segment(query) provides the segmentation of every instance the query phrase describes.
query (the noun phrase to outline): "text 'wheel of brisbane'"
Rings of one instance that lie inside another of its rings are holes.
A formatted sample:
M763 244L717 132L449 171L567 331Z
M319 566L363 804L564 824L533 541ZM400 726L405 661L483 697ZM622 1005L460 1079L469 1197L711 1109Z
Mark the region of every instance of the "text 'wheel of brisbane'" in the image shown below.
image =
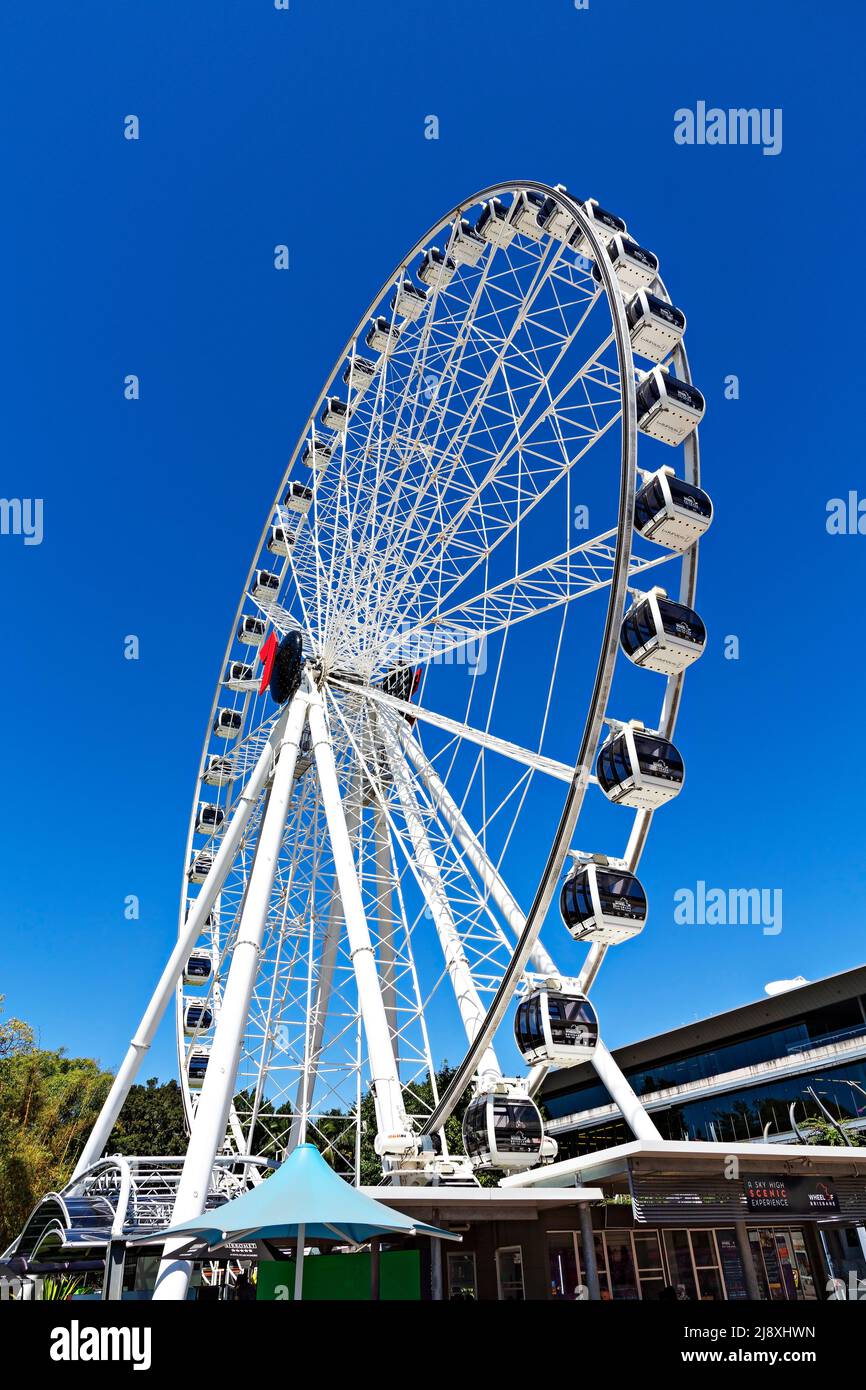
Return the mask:
M672 740L685 668L702 654L706 630L694 610L697 540L711 523L711 501L700 488L697 431L705 401L691 384L683 342L685 318L660 279L659 258L620 217L541 183L491 187L453 210L406 255L347 343L303 430L266 521L234 622L207 730L185 861L181 927L195 941L178 994L177 1033L192 1145L207 1166L216 1150L281 1157L302 1139L314 1142L339 1171L359 1181L471 1182L477 1169L524 1169L556 1154L532 1096L547 1069L605 1056L588 993L606 951L643 930L648 904L636 872L654 810L683 787L684 763ZM461 1152L447 1120L469 1092ZM446 1058L454 1075L438 1090L434 1073Z

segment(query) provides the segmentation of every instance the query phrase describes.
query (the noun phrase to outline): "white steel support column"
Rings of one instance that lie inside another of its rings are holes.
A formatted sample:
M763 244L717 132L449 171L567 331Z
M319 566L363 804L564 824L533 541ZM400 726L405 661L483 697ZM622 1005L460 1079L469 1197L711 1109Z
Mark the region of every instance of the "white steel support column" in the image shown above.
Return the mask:
M406 1114L371 939L342 803L329 730L320 694L311 695L309 707L310 734L337 878L367 1046L379 1135L383 1138L411 1134L411 1126Z
M428 838L405 756L393 731L380 718L379 727L388 752L389 764L413 848L422 891L433 919L460 1014L469 1043L473 1042L484 1021L486 1012L473 978L460 936L455 925L447 895L443 887L439 865ZM482 1082L493 1083L502 1080L502 1071L492 1045L487 1047L479 1060L478 1075Z
M215 1157L224 1139L250 1003L258 970L260 953L293 786L298 748L306 719L308 692L302 689L293 697L277 753L271 789L232 955L231 964L214 1035L214 1040L196 1111L174 1205L172 1224L177 1224L200 1214L204 1210ZM174 1258L183 1241L167 1243L153 1296L155 1301L184 1300L192 1263Z
M221 839L212 865L189 912L185 923L132 1040L72 1176L78 1176L100 1158L132 1084L149 1049L168 1005L174 998L176 986L186 962L202 931L236 855L245 830L273 764L274 751L281 739L288 715L287 710L277 721L235 805L235 810Z
M379 957L382 985L382 994L392 1040L399 1067L399 1053L395 974L394 923L391 847L386 813L383 806L377 802L374 815L375 861Z
M519 938L525 926L525 918L498 871L492 863L442 781L427 760L417 742L406 732L402 738L404 749L425 783L434 805L452 830L511 931ZM554 978L560 978L560 972L540 941L536 941L530 957L539 973Z
M637 1139L662 1141L662 1136L604 1043L599 1038L594 1049L591 1061L600 1079L616 1104L626 1122Z

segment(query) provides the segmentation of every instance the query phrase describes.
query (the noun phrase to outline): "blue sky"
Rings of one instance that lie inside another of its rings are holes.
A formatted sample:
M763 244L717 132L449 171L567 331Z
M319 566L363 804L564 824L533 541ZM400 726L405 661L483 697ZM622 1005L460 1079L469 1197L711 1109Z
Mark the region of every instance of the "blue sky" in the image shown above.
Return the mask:
M44 540L38 547L1 535L4 760L0 823L0 986L10 1010L32 1021L42 1041L116 1065L173 938L182 849L202 730L237 593L288 450L354 320L407 247L455 201L500 178L554 181L638 216L645 244L661 248L670 293L688 311L691 368L709 403L701 450L718 517L702 555L698 606L712 634L709 651L690 677L678 739L688 756L689 786L656 825L642 874L654 905L653 928L606 965L597 998L611 1045L756 997L767 980L801 973L812 979L862 961L864 874L860 754L865 662L860 637L866 537L827 535L828 499L866 493L860 426L862 379L856 252L862 227L862 13L850 6L842 29L821 6L793 1L687 8L660 18L633 0L480 4L292 0L288 13L268 3L55 3L7 6L0 20L4 291L2 496L44 499ZM679 927L673 920L674 890L698 883L783 890L784 930L770 939L757 927ZM782 109L782 151L675 144L673 113L697 104ZM147 1072L174 1073L173 1040L164 1029ZM273 270L274 244L290 247L291 270ZM123 400L126 374L140 375L141 400ZM139 635L141 660L123 660L123 638ZM740 637L740 660L723 659L724 635ZM124 116L139 115L141 139L123 139ZM140 921L124 921L124 898L137 894ZM424 140L426 115L439 116L440 139ZM739 400L724 399L727 375L739 376Z

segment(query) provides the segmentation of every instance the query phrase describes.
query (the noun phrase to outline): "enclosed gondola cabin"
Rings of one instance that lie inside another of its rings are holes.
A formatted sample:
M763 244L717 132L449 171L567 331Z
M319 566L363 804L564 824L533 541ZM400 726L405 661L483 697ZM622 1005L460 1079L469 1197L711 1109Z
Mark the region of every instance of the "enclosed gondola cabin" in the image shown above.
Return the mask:
M485 204L475 224L474 232L486 242L495 247L508 247L517 232L509 219L508 210L499 198L494 197Z
M467 219L463 218L457 224L449 249L450 254L458 264L474 266L478 263L486 248L486 242L475 233Z
M626 233L626 224L620 217L600 207L594 199L590 199L584 204L582 209L603 246L607 248L615 236ZM580 225L578 225L571 239L571 246L578 253L592 259L594 255L591 244Z
M563 205L559 198L549 194L543 201L538 214L538 220L545 233L553 238L568 243L573 236L576 224L572 215ZM567 192L565 185L557 185L557 191L563 194Z
M208 755L202 775L203 782L209 786L220 787L230 785L236 776L231 760L217 755Z
M259 687L260 680L253 666L248 663L240 661L230 661L227 666L223 684L229 689L239 692L253 691Z
M333 449L331 444L317 438L306 443L303 450L301 460L303 464L320 474L325 471L332 456Z
M214 856L206 851L198 851L193 857L188 870L187 876L190 882L200 884L204 882L213 865Z
M251 593L255 599L260 601L275 598L280 588L280 577L271 571L260 569L254 572Z
M289 510L304 516L309 512L313 499L313 492L312 487L293 480L288 487L284 501L284 506Z
M704 397L697 388L679 379L657 366L642 380L637 389L636 398L638 428L646 434L670 446L677 446L691 434L703 418L705 411Z
M259 647L264 639L266 631L266 624L262 618L244 615L241 619L236 636L238 641L248 646Z
M544 203L543 194L530 190L525 190L516 194L509 210L509 221L516 231L539 242L544 233L538 216Z
M636 602L623 618L620 631L620 646L628 658L637 666L669 676L681 673L702 655L706 644L706 627L694 609L667 598L663 590L654 589Z
M578 942L611 946L631 939L643 930L648 916L647 898L641 882L631 873L590 863L576 867L564 881L560 895L560 911L565 924L574 939Z
M708 494L699 487L678 478L672 469L664 467L651 476L637 492L635 500L634 525L636 531L644 538L679 553L684 553L706 532L712 522L713 508Z
M343 373L343 381L349 389L355 393L355 400L364 393L376 374L377 366L375 362L365 357L357 355L346 364Z
M686 327L686 317L680 309L644 289L640 289L629 302L626 312L633 351L657 364L673 352L682 340Z
M427 299L427 290L414 284L411 279L404 279L400 284L391 300L390 305L393 312L410 321L416 321L423 312Z
M188 985L200 985L205 983L210 979L212 972L212 962L210 956L201 952L195 952L188 957L184 969L184 982Z
M190 1090L200 1090L203 1084L209 1060L209 1050L201 1048L195 1048L190 1054L187 1065L187 1073Z
M463 1118L462 1133L465 1150L474 1169L519 1170L536 1166L539 1162L550 1161L556 1154L555 1140L545 1137L540 1111L528 1097L511 1095L494 1091L481 1091L470 1103Z
M420 266L417 273L420 280L433 289L444 289L450 282L456 271L456 263L449 255L445 254L436 247L431 247L425 252Z
M323 425L336 431L343 432L347 429L351 413L348 403L338 397L334 396L326 399L320 417Z
M213 726L213 733L218 737L226 739L233 739L237 737L242 727L242 717L240 712L226 708L219 708Z
M275 525L271 527L267 547L272 554L287 557L295 543L295 535L282 525Z
M402 328L394 321L380 316L372 320L365 338L366 345L378 353L388 354L396 347Z
M540 988L532 992L518 1004L514 1027L517 1046L528 1063L548 1062L560 1066L576 1065L592 1057L598 1038L598 1019L593 1007L584 995Z
M615 274L624 292L630 294L653 283L657 279L659 265L658 260L654 253L640 246L629 238L618 234L608 246L607 251ZM596 283L601 284L601 275L597 265L594 265L592 273Z
M599 785L606 796L614 803L638 809L653 810L678 795L684 783L685 772L683 760L675 746L656 733L627 726L607 740L600 750L596 770Z
M203 802L199 804L195 826L195 833L200 834L210 835L219 830L225 820L225 813L222 808L212 803Z
M188 1036L192 1036L198 1032L209 1030L213 1024L213 1014L207 1006L200 1002L191 1002L186 1004L184 1011L184 1033Z

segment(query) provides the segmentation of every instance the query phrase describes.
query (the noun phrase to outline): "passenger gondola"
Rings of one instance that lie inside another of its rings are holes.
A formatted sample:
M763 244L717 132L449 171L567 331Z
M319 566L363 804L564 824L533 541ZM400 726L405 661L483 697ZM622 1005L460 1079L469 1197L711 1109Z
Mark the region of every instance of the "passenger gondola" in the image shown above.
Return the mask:
M313 496L313 488L296 481L292 481L287 490L284 501L284 506L289 510L304 516L308 513L312 504Z
M351 411L348 403L336 396L327 397L320 416L322 424L339 432L344 432L348 427Z
M672 447L680 444L690 435L702 419L705 412L705 399L697 388L679 379L657 366L638 384L636 396L638 429Z
M531 190L525 190L516 194L509 210L509 221L516 231L537 241L541 240L544 234L539 218L539 214L545 202L543 195Z
M233 739L237 737L242 727L242 717L239 711L223 708L219 708L213 726L213 733L218 737L226 739Z
M282 525L273 525L270 531L267 547L271 553L282 556L287 556L296 542L294 534Z
M466 1110L462 1125L464 1148L474 1169L518 1170L536 1166L540 1162L550 1161L555 1157L557 1147L554 1140L545 1136L541 1115L537 1107L526 1095L495 1091L481 1091L473 1098Z
M209 1059L209 1050L201 1048L195 1048L190 1054L187 1066L187 1073L190 1090L197 1090L201 1089L206 1073Z
M245 662L239 661L230 661L227 666L223 684L229 689L240 692L244 692L257 689L260 682L259 678L253 666Z
M627 657L637 666L667 675L677 674L685 670L702 655L706 644L706 628L697 613L687 606L668 599L663 589L655 588L636 601L624 616L620 631L620 645Z
M230 785L236 776L231 760L217 755L209 755L201 778L207 785L219 787Z
M508 247L515 236L516 230L510 222L507 208L500 199L494 197L485 204L476 222L474 230L477 235L494 247Z
M373 319L365 337L365 341L368 347L379 353L388 354L396 347L402 328L394 321L380 316Z
M456 271L456 264L451 256L442 252L436 247L431 247L425 252L420 266L417 273L420 280L431 288L441 290L448 286Z
M280 589L280 577L271 571L260 569L254 573L251 591L254 598L258 600L274 599Z
M204 984L209 980L212 973L212 964L211 957L203 952L194 952L188 957L184 969L184 983L191 985Z
M486 243L472 228L467 219L463 218L458 223L449 248L450 253L457 263L472 266L476 265L486 249Z
M556 196L549 195L543 202L538 214L538 220L545 233L555 239L568 243L575 232L575 220ZM568 191L564 185L556 185L557 191L564 194Z
M260 646L265 637L266 627L264 620L259 617L243 616L240 621L236 636L238 641L244 644L256 647Z
M200 884L204 882L212 866L214 857L211 853L204 851L198 851L192 858L187 874L189 882Z
M355 394L356 399L368 388L376 373L377 363L365 357L357 355L346 363L343 374L343 381Z
M299 781L308 771L313 761L313 754L312 737L310 732L309 725L305 725L299 741L293 780Z
M605 945L614 945L630 939L639 934L646 924L648 909L646 894L639 880L629 872L599 865L592 862L574 869L564 881L560 896L560 910L564 922L575 941Z
M639 289L627 306L627 317L632 348L639 355L657 363L672 353L682 340L686 327L686 318L682 311L644 289Z
M540 989L533 991L518 1004L514 1027L517 1046L528 1063L548 1062L561 1066L575 1065L591 1058L598 1039L598 1019L593 1007L584 995L560 990Z
M415 284L412 280L407 278L401 281L390 301L390 307L393 312L407 320L414 321L418 319L423 312L427 299L427 290Z
M213 1025L213 1015L211 1010L201 1002L191 1002L186 1004L184 1012L184 1033L188 1036L192 1036L198 1032L209 1030Z
M600 750L596 767L598 782L605 795L614 803L640 809L653 810L678 795L684 784L685 772L683 760L675 746L655 732L628 724L612 733Z
M199 804L195 827L195 833L200 834L210 835L219 830L225 820L225 813L222 808L212 803L203 802Z
M649 477L636 494L634 524L636 531L646 539L680 553L687 551L709 528L713 515L712 503L707 493L700 488L678 478L672 468L665 466Z
M620 217L600 207L593 198L584 203L582 209L605 248L607 248L615 236L626 233L626 224ZM592 259L594 254L589 241L579 224L571 239L571 247L578 253Z
M640 246L629 238L618 234L607 247L608 256L621 287L627 295L650 285L657 279L659 263L654 253ZM597 265L594 264L592 273L596 283L601 284L601 275Z
M301 460L303 464L320 474L325 471L332 456L333 450L332 444L315 437L312 441L307 441L304 447Z

